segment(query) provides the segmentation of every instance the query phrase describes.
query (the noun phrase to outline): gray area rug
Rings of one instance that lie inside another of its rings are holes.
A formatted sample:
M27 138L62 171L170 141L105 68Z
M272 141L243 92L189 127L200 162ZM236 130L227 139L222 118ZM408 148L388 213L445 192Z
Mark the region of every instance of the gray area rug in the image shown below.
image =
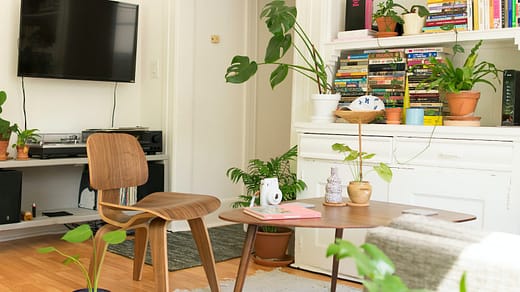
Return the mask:
M167 232L168 254L168 267L169 271L173 271L201 265L198 251L190 231L180 231L176 232ZM212 245L216 262L224 261L230 259L240 257L246 233L244 232L242 224L235 224L209 228L208 230ZM108 251L133 259L134 241L131 239L120 244L114 245L109 245ZM152 264L150 249L148 246L145 263Z
M283 272L279 268L268 272L260 270L253 275L246 278L243 291L252 292L311 292L330 291L330 282L326 281L316 280L302 277ZM233 291L235 280L226 280L220 282L221 292L228 292ZM336 291L341 292L361 292L362 290L347 286L338 284ZM183 290L177 289L173 292L208 292L211 290L207 287L193 290Z

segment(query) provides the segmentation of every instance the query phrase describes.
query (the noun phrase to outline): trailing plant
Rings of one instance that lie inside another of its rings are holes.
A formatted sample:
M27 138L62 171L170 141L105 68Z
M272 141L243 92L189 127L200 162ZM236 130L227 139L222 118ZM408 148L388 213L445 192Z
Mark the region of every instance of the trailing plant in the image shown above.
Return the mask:
M374 153L361 152L357 150L351 148L347 145L340 143L336 143L332 145L332 150L339 152L344 154L344 160L349 166L353 177L353 181L363 181L363 160L372 159L375 155ZM384 163L382 162L377 165L373 166L372 171L375 171L385 182L391 182L393 174L390 168Z
M15 128L14 131L17 135L17 140L15 141L17 142L12 145L13 148L20 147L24 147L27 143L29 140L34 139L40 137L40 135L36 133L39 129L31 129L21 130L18 126L17 124L14 124Z
M339 259L350 257L354 260L359 274L363 278L362 283L368 292L384 292L388 291L397 292L409 292L430 291L423 289L409 289L399 276L395 275L395 267L392 261L375 245L368 243L363 244L358 247L348 241L341 239L336 239L335 243L329 245L326 252L326 257L335 256ZM466 274L464 271L459 283L459 288L460 292L466 292Z
M274 65L275 69L271 73L269 81L272 88L284 81L288 73L289 69L301 74L316 83L319 93L334 93L334 86L328 82L327 67L318 51L313 43L300 25L296 20L297 16L297 8L292 6L287 6L283 0L274 0L265 5L260 15L272 36L267 46L264 61L258 63L247 56L238 55L233 57L225 75L226 82L235 83L242 83L250 79L257 72L258 66L267 65ZM279 61L288 51L292 46L296 52L304 61L303 65L291 64ZM297 46L293 40L293 35L300 38L302 42L302 46Z
M90 278L87 267L81 262L78 255L68 255L54 247L45 247L37 249L39 253L46 253L55 252L65 257L63 264L67 265L71 263L77 264L83 274L87 283L87 287L89 292L97 291L100 273L99 269L100 265L94 263L95 268L93 272L93 279ZM96 248L92 230L88 224L82 224L64 234L61 239L71 243L81 243L90 239L93 243L93 258L95 259ZM126 230L115 230L106 233L101 237L107 244L119 244L126 240ZM106 249L101 257L101 261L103 261Z
M418 17L424 17L430 15L430 13L428 9L424 6L416 4L413 4L410 8L409 10L405 7L397 3L394 3L394 6L401 7L399 8L403 9L403 13L402 14L416 13L420 16Z
M478 83L483 83L489 85L496 91L496 86L486 77L493 77L494 80L499 80L498 72L502 72L492 63L485 61L477 62L478 56L478 51L483 41L481 40L475 44L470 53L466 58L464 64L459 67L455 66L450 58L446 58L441 61L433 57L429 57L429 64L423 65L432 70L431 76L421 83L418 87L437 88L441 91L450 92L458 92L464 90L469 90L473 89L474 85ZM452 60L459 53L464 53L464 48L457 43L453 46L454 54Z
M242 182L246 188L246 195L239 195L239 200L234 202L232 205L233 208L245 207L250 205L252 199L260 190L261 179L274 177L278 178L279 187L282 193L282 201L292 200L296 199L297 193L304 190L306 186L305 182L297 178L296 172L291 171L290 162L296 158L297 154L297 144L282 155L272 158L267 161L263 161L259 159L250 159L246 171L236 167L229 168L226 173L233 183ZM255 203L259 205L259 197L255 197Z
M0 117L0 140L7 140L10 138L11 132L15 130L15 125L11 125L11 122L4 119ZM6 101L7 99L7 95L5 91L0 91L0 115L2 112L2 106Z

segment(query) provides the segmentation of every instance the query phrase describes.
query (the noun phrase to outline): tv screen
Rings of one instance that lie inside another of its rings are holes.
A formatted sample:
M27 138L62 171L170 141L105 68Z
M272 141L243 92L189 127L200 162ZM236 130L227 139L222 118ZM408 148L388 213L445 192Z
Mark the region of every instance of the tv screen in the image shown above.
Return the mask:
M135 82L137 39L138 5L106 0L21 0L21 9L18 60L18 76L73 79L124 82Z

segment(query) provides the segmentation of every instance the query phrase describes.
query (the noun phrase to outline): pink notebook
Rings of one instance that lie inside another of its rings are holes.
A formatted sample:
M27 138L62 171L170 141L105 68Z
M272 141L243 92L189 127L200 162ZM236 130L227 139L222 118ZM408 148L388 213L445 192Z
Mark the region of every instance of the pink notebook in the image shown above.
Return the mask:
M299 205L285 205L273 205L252 207L248 207L244 208L243 212L247 214L255 217L262 220L292 219L311 218L317 218L321 217L321 213L318 211L303 207Z

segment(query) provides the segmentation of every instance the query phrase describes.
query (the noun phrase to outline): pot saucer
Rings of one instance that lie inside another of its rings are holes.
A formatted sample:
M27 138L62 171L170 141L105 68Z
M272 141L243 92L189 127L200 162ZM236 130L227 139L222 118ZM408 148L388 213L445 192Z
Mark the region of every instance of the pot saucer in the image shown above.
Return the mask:
M396 32L388 32L382 31L384 32L377 32L377 37L390 37L397 36L398 33Z
M362 203L364 204L359 203L347 202L348 207L349 206L356 207L364 207L369 206L369 205L368 201L367 203Z
M283 258L277 259L266 259L259 257L254 254L252 256L254 262L257 264L265 266L275 267L279 267L286 266L290 264L294 261L293 257L289 255L285 255Z

